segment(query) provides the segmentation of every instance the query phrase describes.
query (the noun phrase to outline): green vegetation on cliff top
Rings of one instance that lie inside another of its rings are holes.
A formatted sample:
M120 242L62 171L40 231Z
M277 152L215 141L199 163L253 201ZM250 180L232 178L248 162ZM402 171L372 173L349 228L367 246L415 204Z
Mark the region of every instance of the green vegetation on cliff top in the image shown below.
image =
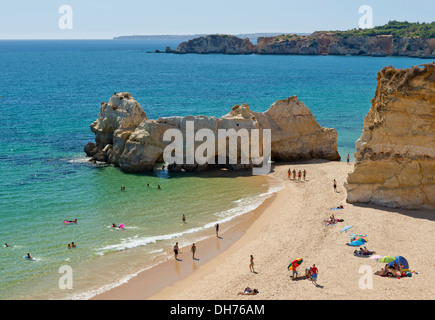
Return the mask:
M395 21L390 21L386 24L382 26L377 26L373 28L367 29L354 29L346 31L335 31L334 33L339 36L346 37L365 37L381 35L391 35L395 37L407 37L430 38L435 38L435 22L427 23L421 23L417 22L415 23L411 23L406 21L402 22L393 20Z

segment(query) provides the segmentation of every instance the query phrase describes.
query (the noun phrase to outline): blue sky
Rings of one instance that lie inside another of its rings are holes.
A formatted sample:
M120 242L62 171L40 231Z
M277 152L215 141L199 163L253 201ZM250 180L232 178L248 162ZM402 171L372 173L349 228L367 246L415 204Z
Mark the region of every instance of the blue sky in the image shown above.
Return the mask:
M435 21L435 0L380 0L376 1L362 0L306 0L302 1L284 0L219 0L125 0L121 1L107 0L0 0L0 39L109 39L115 36L138 34L171 34L226 33L231 34L265 32L311 32L319 30L343 30L357 27L361 14L357 11L361 5L370 5L373 10L373 25L380 25L392 20L430 22ZM58 22L62 15L58 12L61 5L68 5L72 8L73 28L69 30L60 30Z

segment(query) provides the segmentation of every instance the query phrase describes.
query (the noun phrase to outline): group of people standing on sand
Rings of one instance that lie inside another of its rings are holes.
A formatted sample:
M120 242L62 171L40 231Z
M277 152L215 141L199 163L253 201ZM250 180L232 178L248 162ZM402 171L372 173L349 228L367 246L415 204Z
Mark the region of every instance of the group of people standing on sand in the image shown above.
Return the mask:
M296 180L296 173L297 175L297 180L300 181L301 181L302 178L305 182L307 172L306 171L305 169L301 171L299 169L297 173L295 169L294 168L292 172L290 168L288 170L288 179L292 180ZM293 175L293 179L292 177Z
M318 274L318 269L314 263L312 267L308 267L305 269L305 273L304 278L312 281L315 283L316 283ZM298 265L294 263L291 264L292 268L292 279L295 280L297 279L299 272L298 274L297 269Z
M178 254L182 252L180 250L178 244L178 243L177 241L173 248L174 256L175 256L175 260L180 261L178 258ZM195 258L195 255L197 248L194 242L191 247L192 258L195 260L199 260ZM215 227L216 235L219 239L219 223L216 223ZM182 222L185 223L186 223L186 217L184 213L182 216Z
M179 261L178 256L181 252L178 245L178 243L177 241L173 248L173 250L175 257L176 260ZM195 243L193 243L191 247L190 253L191 251L192 255L192 259L195 260L196 260L195 255L197 249Z

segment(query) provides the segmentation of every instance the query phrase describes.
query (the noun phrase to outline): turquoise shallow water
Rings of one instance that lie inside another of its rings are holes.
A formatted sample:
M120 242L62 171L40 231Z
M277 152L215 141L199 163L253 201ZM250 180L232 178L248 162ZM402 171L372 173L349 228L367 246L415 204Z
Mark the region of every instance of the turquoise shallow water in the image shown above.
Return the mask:
M152 257L165 252L175 239L188 243L218 221L223 221L256 207L271 191L265 179L236 178L228 172L196 175L167 173L159 170L146 174L126 174L113 167L87 164L82 148L95 138L88 127L97 117L101 101L107 101L113 92L129 91L141 104L149 118L173 115L207 115L219 117L229 112L234 104L248 103L254 111L263 112L276 100L295 95L308 106L322 126L335 128L338 132L338 148L343 159L354 152L354 144L361 134L363 119L369 109L376 87L376 74L383 66L410 67L427 61L408 58L390 58L315 56L246 56L150 54L146 52L176 46L175 42L147 41L0 41L0 135L0 220L3 227L0 231L0 243L11 243L13 247L0 249L0 299L86 297L86 289L98 289L109 279L121 279L151 263ZM65 292L58 289L59 266L70 264L76 272L74 292ZM112 223L126 223L126 230L118 232L107 227ZM62 219L79 219L78 225L64 225ZM27 261L22 258L29 251L37 261ZM66 249L66 244L75 241L79 247L71 250ZM119 267L121 260L128 257L130 265ZM180 223L183 212L187 215L189 224ZM133 259L140 252L143 260ZM119 186L127 186L123 193Z

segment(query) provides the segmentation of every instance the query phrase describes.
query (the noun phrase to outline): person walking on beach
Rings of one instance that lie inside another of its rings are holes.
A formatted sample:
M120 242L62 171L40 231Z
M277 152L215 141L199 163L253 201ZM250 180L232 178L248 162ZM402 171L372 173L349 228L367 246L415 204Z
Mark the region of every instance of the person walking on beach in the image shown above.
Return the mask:
M333 183L334 191L337 192L337 184L335 179L334 178Z
M193 259L195 259L196 246L194 242L191 248L192 256Z
M305 182L306 175L306 171L304 168L303 173L303 179Z
M311 272L311 279L315 284L317 280L318 270L315 265L314 263L313 266L310 270Z
M215 227L216 229L216 236L219 237L218 233L219 231L219 224L217 223Z
M254 267L254 259L253 255L250 255L250 270L251 272L255 272Z
M292 264L292 276L294 280L298 275L298 273L296 269L297 269L297 265L293 263Z
M177 259L179 251L178 242L177 242L174 247L173 250L175 255L175 259L178 260L178 257Z

